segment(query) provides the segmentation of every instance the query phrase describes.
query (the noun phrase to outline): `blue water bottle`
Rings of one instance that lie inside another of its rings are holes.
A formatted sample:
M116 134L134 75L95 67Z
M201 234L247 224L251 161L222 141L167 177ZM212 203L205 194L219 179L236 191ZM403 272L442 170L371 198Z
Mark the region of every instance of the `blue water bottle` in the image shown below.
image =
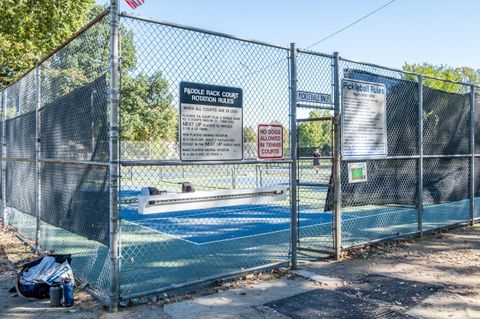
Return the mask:
M63 306L65 307L69 307L73 306L74 302L74 293L73 284L69 278L66 278L63 283L62 285L63 291Z

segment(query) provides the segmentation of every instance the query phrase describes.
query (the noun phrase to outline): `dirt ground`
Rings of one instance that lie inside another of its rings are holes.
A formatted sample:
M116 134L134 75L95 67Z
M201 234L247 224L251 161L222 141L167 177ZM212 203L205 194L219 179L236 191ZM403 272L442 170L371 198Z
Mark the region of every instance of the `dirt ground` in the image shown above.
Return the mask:
M261 274L250 274L235 282L220 283L216 288L204 291L202 295L188 296L177 300L158 296L141 299L138 305L120 309L119 314L108 313L101 305L85 292L76 292L75 305L70 308L51 308L48 301L29 301L7 291L14 286L15 277L22 264L35 257L30 248L22 243L13 232L0 230L0 318L43 318L47 319L66 318L82 319L139 318L169 318L173 319L206 318L291 318L264 305L269 302L318 289L337 290L343 288L357 289L354 282L366 275L385 275L407 281L413 281L431 284L442 289L412 306L405 305L395 299L396 310L416 318L480 318L480 226L459 228L431 235L422 239L407 239L372 245L348 253L342 261L328 261L302 262L298 271L294 273L285 269ZM358 299L367 298L359 289L355 294ZM405 290L405 294L412 293Z

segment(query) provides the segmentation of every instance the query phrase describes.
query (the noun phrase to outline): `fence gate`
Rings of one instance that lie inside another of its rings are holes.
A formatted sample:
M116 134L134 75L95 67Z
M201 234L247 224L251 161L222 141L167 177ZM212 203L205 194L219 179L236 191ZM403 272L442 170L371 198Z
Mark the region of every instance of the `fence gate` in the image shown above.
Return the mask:
M300 255L323 254L334 255L333 223L334 159L333 155L334 145L333 116L311 118L297 119L297 169L298 173L297 184L297 198L298 206L297 222L298 236L297 249Z

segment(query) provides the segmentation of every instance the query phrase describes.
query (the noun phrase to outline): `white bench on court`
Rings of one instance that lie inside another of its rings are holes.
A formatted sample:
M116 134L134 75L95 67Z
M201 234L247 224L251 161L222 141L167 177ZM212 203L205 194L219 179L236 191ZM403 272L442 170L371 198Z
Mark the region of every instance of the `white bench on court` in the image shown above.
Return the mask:
M282 201L287 200L288 187L273 186L269 187L242 189L223 190L207 191L203 191L184 193L167 193L159 195L141 196L138 197L138 213L143 214L153 214L202 209L230 206L254 204L276 201Z

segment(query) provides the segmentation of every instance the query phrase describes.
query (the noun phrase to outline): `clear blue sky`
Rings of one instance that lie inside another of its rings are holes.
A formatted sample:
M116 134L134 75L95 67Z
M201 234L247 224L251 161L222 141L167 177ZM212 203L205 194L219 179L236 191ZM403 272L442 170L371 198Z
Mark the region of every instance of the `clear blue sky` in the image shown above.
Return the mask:
M469 66L480 70L480 42L478 38L480 0L397 0L395 2L356 25L312 48L317 51L328 53L339 51L341 56L356 60L370 62L400 68L405 62L412 63L428 62L435 64L447 64L451 66ZM261 40L285 46L292 42L296 42L298 47L304 48L345 26L388 2L388 0L370 0L366 1L350 0L325 1L321 0L243 0L239 1L217 0L145 0L145 4L133 11L123 0L120 0L121 10L148 17L223 32L246 38ZM102 5L109 0L95 0Z

